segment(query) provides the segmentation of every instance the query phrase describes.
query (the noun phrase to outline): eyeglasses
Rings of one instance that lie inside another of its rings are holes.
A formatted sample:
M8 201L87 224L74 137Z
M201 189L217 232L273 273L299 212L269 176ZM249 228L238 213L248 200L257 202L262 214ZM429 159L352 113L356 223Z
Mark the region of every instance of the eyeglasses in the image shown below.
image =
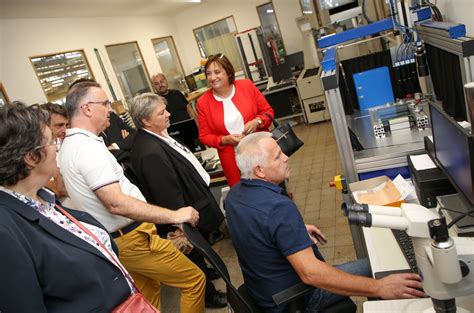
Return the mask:
M104 106L105 107L111 107L111 103L112 104L110 100L107 100L103 101L90 101L85 103L84 105L87 104L100 104Z
M54 138L56 139L53 139L48 143L44 145L37 146L33 149L35 150L43 148L48 146L55 145L56 147L56 152L59 152L61 145L62 142L61 141L59 138Z

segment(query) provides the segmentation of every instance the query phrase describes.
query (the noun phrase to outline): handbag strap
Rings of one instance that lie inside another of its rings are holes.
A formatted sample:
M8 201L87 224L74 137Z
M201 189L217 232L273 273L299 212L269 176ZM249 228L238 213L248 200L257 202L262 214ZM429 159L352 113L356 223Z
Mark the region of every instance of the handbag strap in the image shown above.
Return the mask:
M266 115L270 120L273 124L276 129L279 125L279 124L270 114L266 113L263 114Z
M120 262L115 255L111 253L107 247L86 227L81 223L73 216L59 205L55 203L55 207L60 211L67 217L83 231L96 241L108 254L111 258L116 264L119 268L125 277L131 282L133 286L137 291L139 290L135 284L133 280L128 273L123 267Z

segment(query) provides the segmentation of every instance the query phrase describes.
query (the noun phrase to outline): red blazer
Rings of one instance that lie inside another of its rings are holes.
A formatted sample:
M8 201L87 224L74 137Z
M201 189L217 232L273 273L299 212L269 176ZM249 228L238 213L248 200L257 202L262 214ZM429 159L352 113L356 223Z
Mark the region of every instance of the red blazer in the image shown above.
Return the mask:
M224 124L224 116L223 103L214 99L212 89L202 95L197 101L199 130L199 138L202 143L211 147L217 148L223 170L229 186L232 186L240 181L240 172L236 164L234 147L230 145L220 145L222 137L229 134ZM246 79L234 81L235 93L232 101L243 116L244 124L258 117L264 122L259 130L267 131L272 121L264 113L274 116L274 112L261 92L255 86L252 81Z

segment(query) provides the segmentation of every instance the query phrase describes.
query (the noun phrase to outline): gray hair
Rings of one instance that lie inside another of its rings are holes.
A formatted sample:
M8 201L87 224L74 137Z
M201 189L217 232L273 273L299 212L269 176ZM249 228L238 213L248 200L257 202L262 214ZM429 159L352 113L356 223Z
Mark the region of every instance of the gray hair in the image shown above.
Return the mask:
M144 125L142 121L144 118L148 118L155 109L158 104L166 104L166 99L162 97L157 95L154 93L149 92L147 93L139 94L133 98L131 103L130 112L133 121L137 128L144 128Z
M66 108L67 112L67 116L71 119L76 113L79 109L80 103L83 99L88 93L90 88L101 88L101 85L93 81L82 81L75 84L69 89L64 107Z
M236 156L236 161L241 174L241 179L249 179L253 178L253 171L256 166L262 166L266 165L268 154L266 150L262 149L259 143L262 139L269 138L273 135L269 132L257 132L246 136L242 140L238 145L235 152Z

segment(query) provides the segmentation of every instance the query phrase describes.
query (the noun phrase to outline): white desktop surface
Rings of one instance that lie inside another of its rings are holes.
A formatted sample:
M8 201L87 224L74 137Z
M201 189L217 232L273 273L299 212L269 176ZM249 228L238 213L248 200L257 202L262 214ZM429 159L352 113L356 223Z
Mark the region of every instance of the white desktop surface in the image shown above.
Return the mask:
M375 227L371 228L363 227L363 231L368 255L371 265L373 273L409 269L408 264L396 241L392 232L390 229L380 228ZM425 298L421 299L397 300L366 301L363 305L363 313L369 313L434 313L432 306L432 302L430 298ZM465 310L458 310L458 313L474 312L474 295L456 298L456 305ZM449 231L451 236L457 236L452 227Z
M203 160L214 160L219 159L217 149L210 147L208 147L204 150L197 153L200 154Z
M432 306L432 302L430 298L425 298L421 299L397 300L368 301L364 302L363 307L363 313L424 313L434 312ZM458 309L458 313L465 312L474 312L474 295L469 296L456 298L456 302ZM461 308L467 311L459 310Z
M374 227L369 228L367 227L363 227L363 232L367 249L367 251L373 274L381 272L403 270L409 270L409 266L391 230L389 229Z

